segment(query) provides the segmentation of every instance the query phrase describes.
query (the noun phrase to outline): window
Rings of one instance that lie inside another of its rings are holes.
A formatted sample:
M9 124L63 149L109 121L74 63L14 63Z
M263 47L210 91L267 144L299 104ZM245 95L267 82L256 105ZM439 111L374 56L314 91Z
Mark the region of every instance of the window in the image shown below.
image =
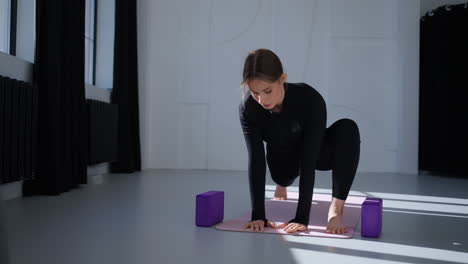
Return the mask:
M0 0L0 52L6 53L32 63L34 62L35 25L35 10L36 0Z
M10 25L11 21L10 21L11 0L0 0L0 52L9 53L10 49L9 44L10 46Z
M11 38L10 45L10 54L16 56L16 57L34 64L35 44L35 20L36 0L11 0L12 4L11 12L12 22L10 37ZM14 26L15 18L15 9L16 11L16 27ZM12 39L15 34L16 31L16 38Z
M95 83L95 47L95 27L96 11L95 13L96 5L96 0L86 0L85 23L85 82L94 85Z

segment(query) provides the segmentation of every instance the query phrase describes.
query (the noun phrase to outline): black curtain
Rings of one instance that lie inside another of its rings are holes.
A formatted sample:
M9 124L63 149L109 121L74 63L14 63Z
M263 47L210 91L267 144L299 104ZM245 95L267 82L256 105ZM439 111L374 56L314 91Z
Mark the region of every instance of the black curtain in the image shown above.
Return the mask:
M466 103L468 92L468 4L460 4L452 6L441 6L422 17L420 24L420 95L419 152L419 169L428 171L443 172L447 174L464 175L468 174L468 156L465 152L468 148L468 130L465 124L468 114Z
M128 0L116 0L115 13L115 33L113 87L111 95L111 103L118 104L118 161L111 163L111 172L118 173L129 173L141 170L140 138L139 133L139 114L138 91L137 49L136 1Z
M23 196L34 195L57 195L87 182L85 156L86 144L84 135L86 135L85 122L84 50L85 8L85 0L66 1L58 0L36 0L36 46L34 70L34 83L38 89L37 163L34 179L23 182Z

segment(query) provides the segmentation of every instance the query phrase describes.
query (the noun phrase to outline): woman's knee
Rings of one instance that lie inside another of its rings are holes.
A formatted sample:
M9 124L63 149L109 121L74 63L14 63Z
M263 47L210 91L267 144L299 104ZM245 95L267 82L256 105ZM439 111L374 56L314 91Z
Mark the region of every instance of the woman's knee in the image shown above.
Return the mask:
M274 182L278 185L282 186L283 187L287 187L289 186L294 182L282 180L277 180L273 179Z
M294 178L281 178L277 176L275 177L272 173L272 178L275 183L283 187L287 187L291 185L294 181Z
M361 142L359 128L357 124L354 120L348 118L344 118L335 122L336 126L340 129L338 129L341 133L347 135L345 136L350 136L356 139L359 143Z

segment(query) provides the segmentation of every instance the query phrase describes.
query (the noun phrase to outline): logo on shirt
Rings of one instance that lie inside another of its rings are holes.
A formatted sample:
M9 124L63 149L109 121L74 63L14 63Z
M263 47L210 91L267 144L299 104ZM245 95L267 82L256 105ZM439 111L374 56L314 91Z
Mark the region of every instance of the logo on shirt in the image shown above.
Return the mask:
M296 121L291 124L291 129L292 133L297 133L301 131L302 131L302 127L299 123L299 122Z

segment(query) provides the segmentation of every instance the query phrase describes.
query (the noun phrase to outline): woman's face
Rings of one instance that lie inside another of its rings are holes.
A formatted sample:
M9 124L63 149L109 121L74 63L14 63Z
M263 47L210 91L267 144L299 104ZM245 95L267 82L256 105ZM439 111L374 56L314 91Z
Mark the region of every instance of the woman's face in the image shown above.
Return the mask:
M286 80L287 76L284 72L280 79L272 83L266 81L255 79L248 81L247 84L251 93L253 97L260 105L266 109L273 109L277 105L281 105L284 98L284 90L283 85Z

